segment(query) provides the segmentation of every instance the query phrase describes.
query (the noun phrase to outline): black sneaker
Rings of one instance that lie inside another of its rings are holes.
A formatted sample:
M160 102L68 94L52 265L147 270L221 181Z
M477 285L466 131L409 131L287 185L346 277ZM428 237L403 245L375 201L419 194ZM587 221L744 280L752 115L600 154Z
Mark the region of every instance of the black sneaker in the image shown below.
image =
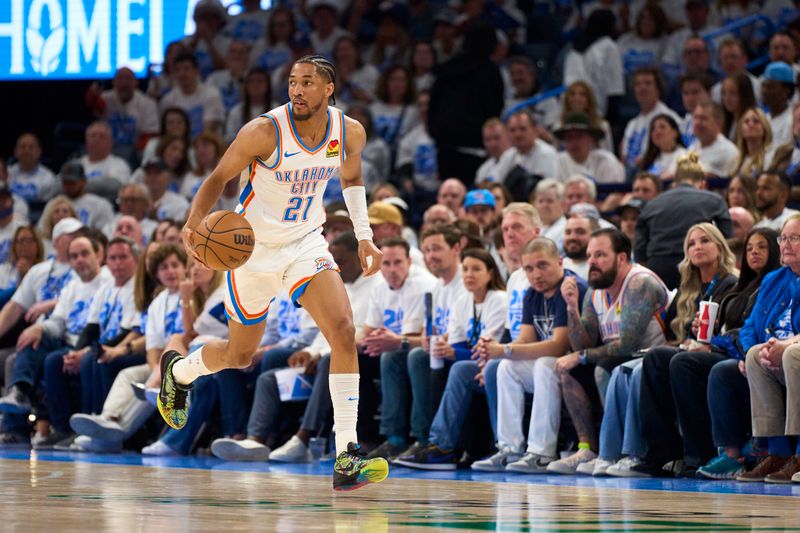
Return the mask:
M670 468L665 468L664 464L648 462L644 462L642 463L631 467L631 471L633 471L648 475L650 477L666 478L675 477L676 471Z
M346 451L339 454L334 465L333 489L339 491L355 490L367 484L382 482L388 475L388 463L386 459L381 457L367 459L357 443L349 443Z
M427 447L428 445L427 443L423 443L416 441L410 446L402 452L396 455L392 461L393 463L398 457L403 457L414 456L420 451Z
M366 456L368 459L379 458L385 458L391 461L392 460L403 452L404 448L392 445L387 439L380 445L369 452Z
M12 414L29 414L32 410L32 406L29 397L17 386L13 384L6 395L0 398L0 412Z
M33 446L34 450L54 450L56 445L70 438L74 439L74 434L70 433L56 431L52 431L49 436L40 441L35 442Z
M4 432L0 434L0 449L31 449L31 439L29 436L14 432Z
M452 471L457 469L459 459L454 450L447 451L439 449L435 444L430 444L413 455L407 456L400 456L393 463L411 468L426 470Z
M163 354L161 361L161 386L157 401L158 410L167 424L174 429L182 429L187 422L189 404L188 399L189 393L193 387L192 385L184 385L177 383L172 373L172 366L183 357L178 351L170 350Z

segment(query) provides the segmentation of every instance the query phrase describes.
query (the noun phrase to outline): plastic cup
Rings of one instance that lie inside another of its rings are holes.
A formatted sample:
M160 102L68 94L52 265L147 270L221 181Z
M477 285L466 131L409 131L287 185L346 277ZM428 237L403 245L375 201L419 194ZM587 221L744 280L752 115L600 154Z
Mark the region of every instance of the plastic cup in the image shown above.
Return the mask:
M314 437L309 439L309 447L313 461L319 461L323 455L325 450L325 445L326 443L324 438Z
M697 335L697 341L703 343L710 343L714 333L714 328L716 320L716 316L720 305L711 301L700 301L699 308L700 323Z
M437 357L434 356L434 347L438 341L440 336L436 335L432 335L430 338L430 368L434 370L440 369L444 368L445 363L443 358Z

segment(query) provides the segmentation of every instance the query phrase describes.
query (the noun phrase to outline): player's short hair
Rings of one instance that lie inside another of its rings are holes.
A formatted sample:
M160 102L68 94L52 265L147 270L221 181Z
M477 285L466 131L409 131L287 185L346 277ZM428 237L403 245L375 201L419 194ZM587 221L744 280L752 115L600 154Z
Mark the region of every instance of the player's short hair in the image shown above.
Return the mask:
M188 259L186 252L182 246L172 243L162 243L148 255L147 262L148 274L154 279L158 279L157 276L159 265L174 254L182 264L186 268Z
M331 246L339 246L343 248L352 253L358 253L358 241L353 231L349 230L341 233L331 242Z
M128 246L134 258L138 259L141 252L140 248L133 240L128 237L124 236L118 236L113 238L109 241L107 249L110 249L111 246L118 244L122 244Z
M556 258L560 257L557 245L550 239L546 237L537 237L529 242L524 248L521 255L526 255L538 252L543 252L552 258Z
M532 226L539 229L542 225L541 219L539 214L535 207L528 203L522 202L512 202L503 209L502 213L503 217L513 213L528 218L530 221Z
M564 196L564 184L561 182L553 178L545 178L539 182L536 186L534 191L536 195L551 190L555 192L558 201L562 201Z
M791 179L786 172L777 170L770 169L768 170L762 171L759 177L764 175L777 177L779 182L779 186L787 192L790 192L793 184Z
M608 237L610 239L614 253L617 254L624 253L630 263L632 248L632 244L629 238L619 230L615 228L601 228L591 233L591 238L596 238L604 236Z
M583 184L587 187L588 191L589 197L592 201L596 200L597 194L597 189L594 181L582 174L572 174L564 183L564 187L565 191L570 185L577 184Z
M425 229L420 238L420 244L428 237L441 234L445 241L451 248L461 241L462 234L460 230L452 225L442 224L437 224Z
M326 82L336 85L336 72L335 67L331 61L321 55L305 55L295 61L294 65L301 64L312 64L315 68L315 72L322 77L328 81ZM335 105L335 98L333 94L329 98L331 105Z
M194 54L190 52L184 52L177 55L172 63L175 65L182 62L189 62L195 69L199 68L197 60Z
M388 247L400 247L404 249L406 254L406 257L410 257L410 245L406 240L401 237L391 237L383 240L378 243L379 248L382 250Z
M679 86L682 90L684 84L689 83L699 83L707 92L711 92L713 85L713 79L707 74L703 72L689 72L682 75L679 80Z

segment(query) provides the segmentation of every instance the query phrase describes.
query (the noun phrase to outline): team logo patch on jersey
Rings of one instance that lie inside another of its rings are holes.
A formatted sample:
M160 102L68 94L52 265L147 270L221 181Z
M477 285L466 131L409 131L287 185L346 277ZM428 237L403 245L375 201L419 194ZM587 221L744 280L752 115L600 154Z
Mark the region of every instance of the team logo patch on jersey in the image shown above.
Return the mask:
M318 272L324 270L330 270L334 269L333 263L330 259L326 258L318 258L314 261L316 261L316 269Z
M340 148L338 140L334 139L334 140L330 141L327 147L326 152L326 158L339 157L340 153Z

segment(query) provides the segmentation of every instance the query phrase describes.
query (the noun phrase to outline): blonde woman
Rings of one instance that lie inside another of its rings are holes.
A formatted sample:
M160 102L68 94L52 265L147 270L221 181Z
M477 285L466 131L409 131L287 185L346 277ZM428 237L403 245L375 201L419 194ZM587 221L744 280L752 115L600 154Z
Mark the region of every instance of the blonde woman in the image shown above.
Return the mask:
M775 148L772 144L772 131L770 123L767 117L760 109L754 107L746 110L743 114L736 127L735 142L740 152L740 157L735 174L756 177L762 172L770 167L775 153Z
M598 141L598 147L613 152L613 140L610 125L599 113L597 109L596 99L593 91L589 84L583 81L576 81L569 85L564 95L562 101L562 110L559 121L553 128L555 130L561 127L567 115L574 112L580 112L585 113L590 117L592 124L604 132L604 137ZM554 137L548 132L547 134L548 140L551 144L558 144Z
M677 346L662 346L651 349L643 358L639 417L641 421L641 432L647 452L642 460L629 461L627 474L640 477L660 476L663 465L674 460L683 459L687 476L716 455L711 439L710 422L706 398L707 379L712 366L726 357L713 351L704 350L702 345L691 339L693 332L693 324L701 301L705 300L719 303L725 295L733 289L737 281L738 272L735 266L735 257L721 233L714 225L704 222L692 226L687 233L683 247L685 255L679 266L681 280L678 292L667 313L668 325ZM672 395L676 382L682 383L699 393Z

